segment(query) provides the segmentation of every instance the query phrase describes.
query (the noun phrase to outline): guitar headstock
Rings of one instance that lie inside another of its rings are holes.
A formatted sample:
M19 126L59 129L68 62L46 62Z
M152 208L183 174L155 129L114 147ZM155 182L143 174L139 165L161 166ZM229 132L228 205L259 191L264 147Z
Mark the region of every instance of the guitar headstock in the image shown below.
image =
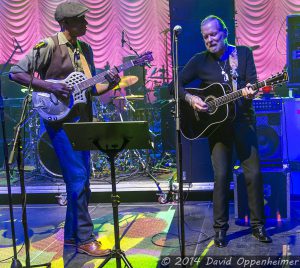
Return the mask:
M140 56L133 60L134 65L139 65L141 66L146 64L154 60L153 55L152 57L152 53L153 52L150 51L146 52L140 55Z
M266 80L265 79L266 85L274 85L288 81L288 75L287 71L282 71L282 72L272 76Z

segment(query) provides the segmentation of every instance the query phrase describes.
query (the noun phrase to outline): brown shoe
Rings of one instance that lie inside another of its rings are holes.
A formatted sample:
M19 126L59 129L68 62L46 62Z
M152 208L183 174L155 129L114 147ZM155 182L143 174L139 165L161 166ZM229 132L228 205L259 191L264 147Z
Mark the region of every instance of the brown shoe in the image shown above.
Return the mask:
M93 241L86 244L78 245L77 250L77 252L90 255L91 256L100 257L109 255L111 252L111 250L109 249L104 249L100 247L102 247L101 242L97 241Z

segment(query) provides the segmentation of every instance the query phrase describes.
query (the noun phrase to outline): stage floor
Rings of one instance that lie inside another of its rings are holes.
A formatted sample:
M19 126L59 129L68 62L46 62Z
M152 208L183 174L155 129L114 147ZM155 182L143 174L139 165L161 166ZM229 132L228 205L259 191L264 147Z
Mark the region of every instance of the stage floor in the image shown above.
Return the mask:
M261 261L269 257L274 258L284 259L283 255L289 255L289 260L299 260L298 266L289 265L292 267L300 267L300 201L291 201L291 219L278 221L272 220L267 220L267 229L273 239L273 243L269 244L260 243L252 237L249 225L241 221L236 222L234 218L234 204L230 203L230 227L228 231L228 246L224 248L216 248L213 243L212 202L195 202L187 201L184 206L184 219L186 263L192 264L196 267L241 267L242 261L255 259ZM121 249L125 251L126 256L133 267L179 267L180 257L178 203L161 204L157 203L120 203L119 208L119 217L121 244ZM64 218L66 207L56 204L38 205L28 205L27 209L29 236L31 245L30 252L31 264L38 264L51 262L51 267L98 267L104 258L94 258L76 252L73 246L63 246L63 232ZM108 247L114 247L112 207L110 203L93 203L89 208L94 224L95 232L104 245ZM11 267L11 258L13 254L10 225L9 210L7 206L0 206L0 267ZM25 265L25 255L24 238L21 220L21 206L15 205L14 210L18 259ZM115 267L115 260L111 259L104 267ZM172 256L170 266L166 265L169 260L165 256ZM227 262L227 264L215 263L219 259ZM288 245L288 254L284 252ZM250 267L263 267L254 265Z

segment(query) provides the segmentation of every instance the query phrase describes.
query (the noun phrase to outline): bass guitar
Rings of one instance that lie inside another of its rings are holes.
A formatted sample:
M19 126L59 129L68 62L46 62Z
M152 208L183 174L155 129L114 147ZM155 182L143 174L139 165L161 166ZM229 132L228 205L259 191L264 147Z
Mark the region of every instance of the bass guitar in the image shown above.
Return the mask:
M33 108L36 109L40 116L44 119L48 121L59 121L65 119L75 105L87 102L86 93L87 89L99 83L104 83L109 72L115 75L121 72L134 66L141 65L145 65L153 60L152 52L146 52L137 58L124 63L118 66L116 66L109 71L105 71L99 74L88 79L86 77L83 73L79 72L73 72L66 77L65 79L61 80L45 80L54 83L65 83L68 87L72 88L72 91L69 100L62 100L56 97L55 94L51 93L36 91L32 91L32 96Z
M234 101L244 96L243 95L242 89L233 92L228 84L213 83L207 87L201 89L197 88L186 88L186 91L191 94L199 97L208 105L208 112L202 112L196 111L190 106L188 102L181 100L180 103L180 118L181 132L184 137L191 140L203 137L208 137L214 132L219 125L227 120L234 119L235 115L235 106ZM263 81L253 84L252 87L257 93L260 88L269 85L273 85L284 82L288 80L288 75L286 71L284 71Z

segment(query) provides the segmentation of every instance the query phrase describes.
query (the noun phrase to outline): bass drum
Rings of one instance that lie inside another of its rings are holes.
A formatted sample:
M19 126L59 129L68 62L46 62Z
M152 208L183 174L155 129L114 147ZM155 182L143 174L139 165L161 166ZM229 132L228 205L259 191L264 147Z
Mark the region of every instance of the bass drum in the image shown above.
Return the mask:
M62 172L60 167L59 162L53 147L50 139L46 131L41 136L38 142L38 149L39 159L40 163L42 166L48 173L57 177L62 177Z

